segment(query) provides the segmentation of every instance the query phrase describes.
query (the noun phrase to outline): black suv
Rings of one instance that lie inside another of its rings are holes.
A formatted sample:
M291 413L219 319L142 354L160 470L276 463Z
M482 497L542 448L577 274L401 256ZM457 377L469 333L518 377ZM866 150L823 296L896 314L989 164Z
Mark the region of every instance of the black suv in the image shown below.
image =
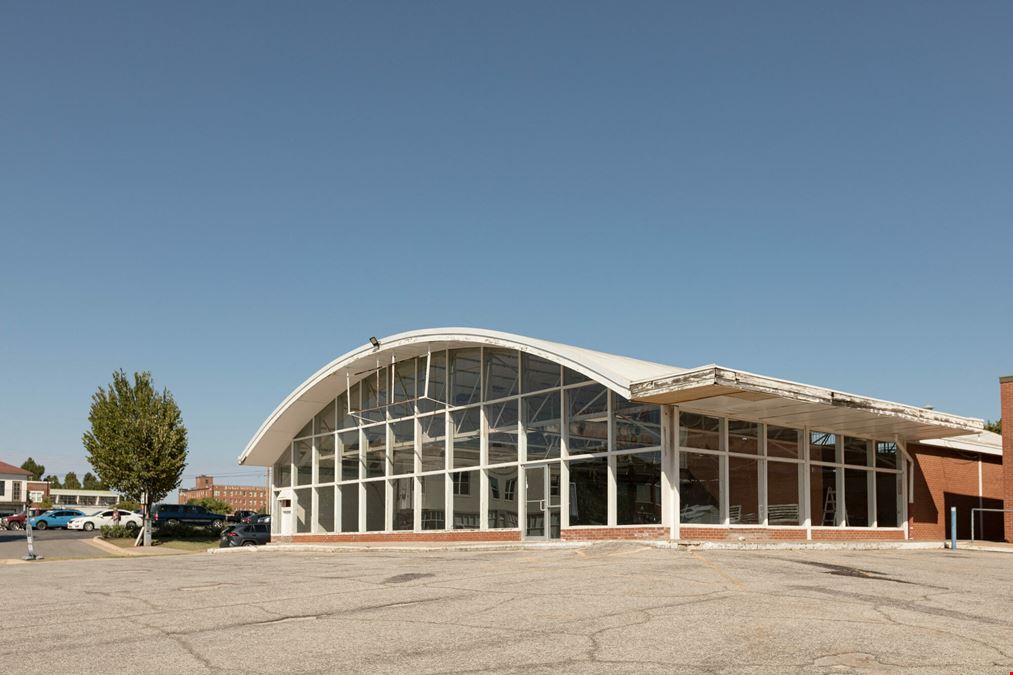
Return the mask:
M241 524L230 526L222 533L220 541L220 548L260 545L269 543L271 538L270 528L270 524Z
M157 527L163 524L171 524L209 525L220 527L226 523L226 515L212 513L202 506L186 504L182 505L176 504L156 504L153 508L152 524Z

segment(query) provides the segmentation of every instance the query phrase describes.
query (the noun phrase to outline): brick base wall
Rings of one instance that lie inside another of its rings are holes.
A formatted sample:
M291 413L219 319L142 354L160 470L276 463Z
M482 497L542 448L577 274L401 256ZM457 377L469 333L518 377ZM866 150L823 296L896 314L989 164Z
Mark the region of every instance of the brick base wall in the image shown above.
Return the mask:
M806 541L806 531L802 529L770 528L729 528L707 527L689 527L683 526L681 530L681 539L689 541L699 540L708 541L752 542L763 541Z
M864 530L846 529L843 528L839 529L829 529L823 530L815 529L811 532L813 541L885 541L904 540L904 534L902 530Z
M334 543L427 542L488 542L521 541L520 531L514 530L492 530L486 531L463 530L459 531L395 532L311 534L299 534L291 536L274 535L271 540L276 543Z
M630 540L667 540L669 531L667 527L659 526L648 526L646 527L614 527L567 529L561 529L561 539L565 541Z

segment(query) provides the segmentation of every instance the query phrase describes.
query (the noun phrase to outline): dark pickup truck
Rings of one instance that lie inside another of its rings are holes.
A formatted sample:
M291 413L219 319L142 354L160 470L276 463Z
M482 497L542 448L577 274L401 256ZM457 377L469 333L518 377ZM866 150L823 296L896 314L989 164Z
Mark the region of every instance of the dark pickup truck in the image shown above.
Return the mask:
M156 504L153 508L152 522L155 527L166 524L212 525L218 527L222 526L226 521L227 516L210 512L203 506L184 504Z

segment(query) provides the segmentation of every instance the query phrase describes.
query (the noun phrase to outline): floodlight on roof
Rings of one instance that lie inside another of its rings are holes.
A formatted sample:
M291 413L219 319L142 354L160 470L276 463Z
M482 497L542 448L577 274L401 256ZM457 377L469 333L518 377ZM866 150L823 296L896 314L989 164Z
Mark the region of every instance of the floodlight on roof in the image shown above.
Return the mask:
M375 348L379 348L380 344L379 340L374 336L371 336L369 339L370 344Z

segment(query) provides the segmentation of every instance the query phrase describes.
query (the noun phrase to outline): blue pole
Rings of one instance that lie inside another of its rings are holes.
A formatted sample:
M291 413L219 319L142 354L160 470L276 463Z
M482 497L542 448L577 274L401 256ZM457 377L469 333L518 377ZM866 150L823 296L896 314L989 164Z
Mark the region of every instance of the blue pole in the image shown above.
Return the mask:
M956 507L952 505L950 513L951 544L951 550L957 550L957 535L956 528L957 530Z

